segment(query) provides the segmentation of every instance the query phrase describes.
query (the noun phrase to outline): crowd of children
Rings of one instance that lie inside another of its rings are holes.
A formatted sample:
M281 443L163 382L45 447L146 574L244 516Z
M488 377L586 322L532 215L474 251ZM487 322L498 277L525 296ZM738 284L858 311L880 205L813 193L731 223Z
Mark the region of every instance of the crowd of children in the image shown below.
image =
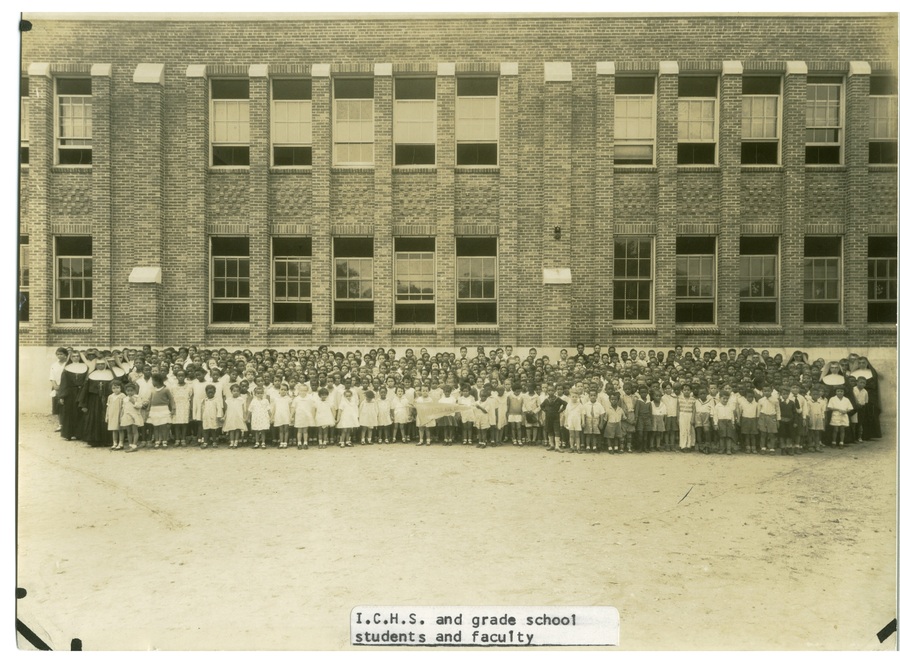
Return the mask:
M297 448L400 443L487 446L536 446L564 452L648 453L654 451L795 455L880 437L878 377L866 358L853 355L836 362L814 361L798 350L785 362L781 355L751 349L686 353L679 345L667 353L632 349L619 355L614 347L586 354L581 344L571 356L564 348L555 362L533 349L521 358L511 348L437 353L377 349L342 353L327 349L232 351L192 347L112 351L59 349L50 377L62 436L117 450L134 451L140 448L239 446Z

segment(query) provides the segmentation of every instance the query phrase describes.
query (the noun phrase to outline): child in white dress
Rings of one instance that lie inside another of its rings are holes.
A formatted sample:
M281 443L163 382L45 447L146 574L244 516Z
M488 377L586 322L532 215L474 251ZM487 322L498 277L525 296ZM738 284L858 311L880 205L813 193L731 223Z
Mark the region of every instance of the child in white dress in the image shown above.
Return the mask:
M250 402L248 408L248 415L250 422L250 428L252 432L254 440L254 448L266 448L265 436L271 425L271 404L265 397L265 390L261 385L255 388L254 397Z
M232 384L230 388L230 395L225 402L225 415L222 430L227 435L229 443L229 448L238 448L242 433L247 430L246 423L247 416L246 407L246 400L242 397L239 384Z
M331 442L331 435L336 423L336 418L335 411L330 400L330 392L324 387L319 389L318 394L318 402L315 403L315 425L319 428L318 444L320 449L325 448L327 444Z
M315 411L316 405L309 388L306 384L300 383L297 389L298 393L291 402L291 409L293 425L296 429L297 444L298 448L307 449L309 438L309 428L315 426Z
M352 391L348 389L344 391L338 410L336 427L340 432L340 447L351 447L353 439L360 425L359 412L359 407L354 399Z
M288 393L288 383L282 382L279 388L278 394L271 399L272 411L273 425L278 435L278 444L279 448L287 448L291 421L291 398Z

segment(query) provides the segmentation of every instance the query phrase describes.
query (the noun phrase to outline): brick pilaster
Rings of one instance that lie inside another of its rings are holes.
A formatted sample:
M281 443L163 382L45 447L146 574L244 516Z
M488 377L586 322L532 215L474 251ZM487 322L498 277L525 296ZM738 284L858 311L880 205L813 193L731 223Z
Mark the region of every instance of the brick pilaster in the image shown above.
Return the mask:
M518 63L502 63L499 92L500 105L499 126L499 159L500 175L499 208L498 267L498 322L501 342L517 345L519 310L516 294L517 286L516 278L519 243L518 221L519 163L519 92Z
M677 167L678 111L678 65L675 61L660 62L659 70L657 102L657 170L658 174L657 231L655 253L655 323L658 335L654 345L673 345L675 341L675 248L678 202L677 198L678 176Z
M805 230L805 120L807 91L806 87L807 69L805 62L788 62L784 86L783 137L784 191L784 218L781 248L781 279L780 290L781 322L786 337L801 340L803 332L803 245Z
M845 218L844 254L843 258L844 276L843 319L849 337L862 346L867 341L868 327L867 285L868 231L868 203L870 196L868 161L868 144L870 133L869 91L871 68L868 62L851 62L846 88L846 116L845 161L847 172L848 201Z
M271 323L271 243L269 231L269 208L270 119L269 112L270 103L268 65L258 64L249 67L250 87L250 166L247 208L247 220L249 236L250 270L250 323L249 341L251 345L265 345L268 338L268 330Z
M312 66L312 196L311 224L312 230L311 293L312 307L312 338L328 339L332 321L332 261L330 204L331 192L332 137L332 91L329 64L317 64Z
M614 161L615 77L615 62L597 62L596 66L595 87L595 172L594 209L593 222L588 230L592 239L583 245L591 248L586 253L589 261L584 277L590 289L595 293L592 298L594 337L589 339L577 339L589 346L597 343L609 345L612 334L613 298L614 212L615 186Z
M435 217L436 323L438 345L453 345L455 341L453 334L455 323L456 278L455 215L454 193L456 152L455 131L455 114L456 90L455 67L453 63L438 63L436 90L437 121Z
M393 83L391 63L380 63L375 65L374 94L374 194L372 203L374 236L374 257L373 278L375 343L389 345L394 316L392 194L392 151Z
M738 335L739 315L740 241L741 201L741 135L742 113L742 64L738 62L724 62L722 71L719 134L719 153L721 172L721 196L717 264L717 325L722 336L734 338Z
M93 263L93 321L92 342L100 347L108 346L111 341L111 303L113 288L111 280L112 268L111 235L112 213L111 180L111 87L112 73L110 64L94 64L91 69L92 89L92 156L91 183L92 211L91 215Z

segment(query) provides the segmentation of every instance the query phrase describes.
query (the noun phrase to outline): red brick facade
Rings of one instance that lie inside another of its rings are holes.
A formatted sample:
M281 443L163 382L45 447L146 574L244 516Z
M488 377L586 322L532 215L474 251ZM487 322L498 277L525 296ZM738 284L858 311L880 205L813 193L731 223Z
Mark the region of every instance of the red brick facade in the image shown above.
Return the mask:
M22 38L23 74L29 76L29 164L22 167L21 231L30 246L30 317L20 328L22 345L178 345L192 343L227 347L316 345L395 346L637 344L648 346L895 346L896 326L867 323L867 251L869 235L897 239L897 167L869 165L869 75L896 74L896 16L821 16L385 19L265 21L85 21L36 19ZM393 77L413 74L436 77L436 158L433 167L393 167ZM456 166L456 78L477 74L499 78L498 164L488 168ZM331 78L349 75L374 78L374 166L333 167ZM644 74L656 77L656 146L653 166L618 166L613 163L615 76ZM270 168L270 79L291 76L312 80L312 166ZM394 325L393 238L435 237L435 325ZM778 166L741 166L742 76L763 73L782 77L781 156ZM497 325L456 324L455 237L497 237ZM741 324L738 313L740 239L750 234L780 238L779 323L765 326ZM210 168L209 81L219 76L249 79L249 167ZM718 77L717 165L678 166L678 79L691 74ZM271 237L312 237L311 324L276 325L271 322ZM332 237L372 237L374 324L333 324ZM250 324L210 324L210 236L248 237L250 269ZM613 238L621 236L654 238L653 316L643 324L623 324L613 320ZM716 236L715 324L675 323L677 236ZM842 238L841 324L826 326L803 324L804 237L833 234ZM91 322L73 325L54 320L54 237L90 234L93 242L93 312ZM92 166L55 166L55 78L90 75L92 83ZM807 76L841 76L844 120L843 162L832 167L805 164ZM129 273L136 266L161 267L162 283L129 283ZM544 268L569 268L572 283L544 284Z

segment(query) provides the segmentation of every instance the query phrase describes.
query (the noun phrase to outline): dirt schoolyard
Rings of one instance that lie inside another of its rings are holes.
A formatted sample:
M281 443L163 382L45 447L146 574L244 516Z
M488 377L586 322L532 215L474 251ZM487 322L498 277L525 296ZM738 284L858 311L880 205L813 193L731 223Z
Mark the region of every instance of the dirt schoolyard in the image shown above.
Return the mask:
M74 637L87 649L350 649L349 614L358 605L610 605L621 612L621 649L894 649L896 635L880 646L875 635L896 614L896 450L894 422L886 420L883 440L798 457L729 456L669 453L611 455L552 453L539 448L383 445L345 449L166 449L124 454L60 439L49 416L21 415L18 445L18 583L28 594L17 602L19 617L54 648L68 649Z

